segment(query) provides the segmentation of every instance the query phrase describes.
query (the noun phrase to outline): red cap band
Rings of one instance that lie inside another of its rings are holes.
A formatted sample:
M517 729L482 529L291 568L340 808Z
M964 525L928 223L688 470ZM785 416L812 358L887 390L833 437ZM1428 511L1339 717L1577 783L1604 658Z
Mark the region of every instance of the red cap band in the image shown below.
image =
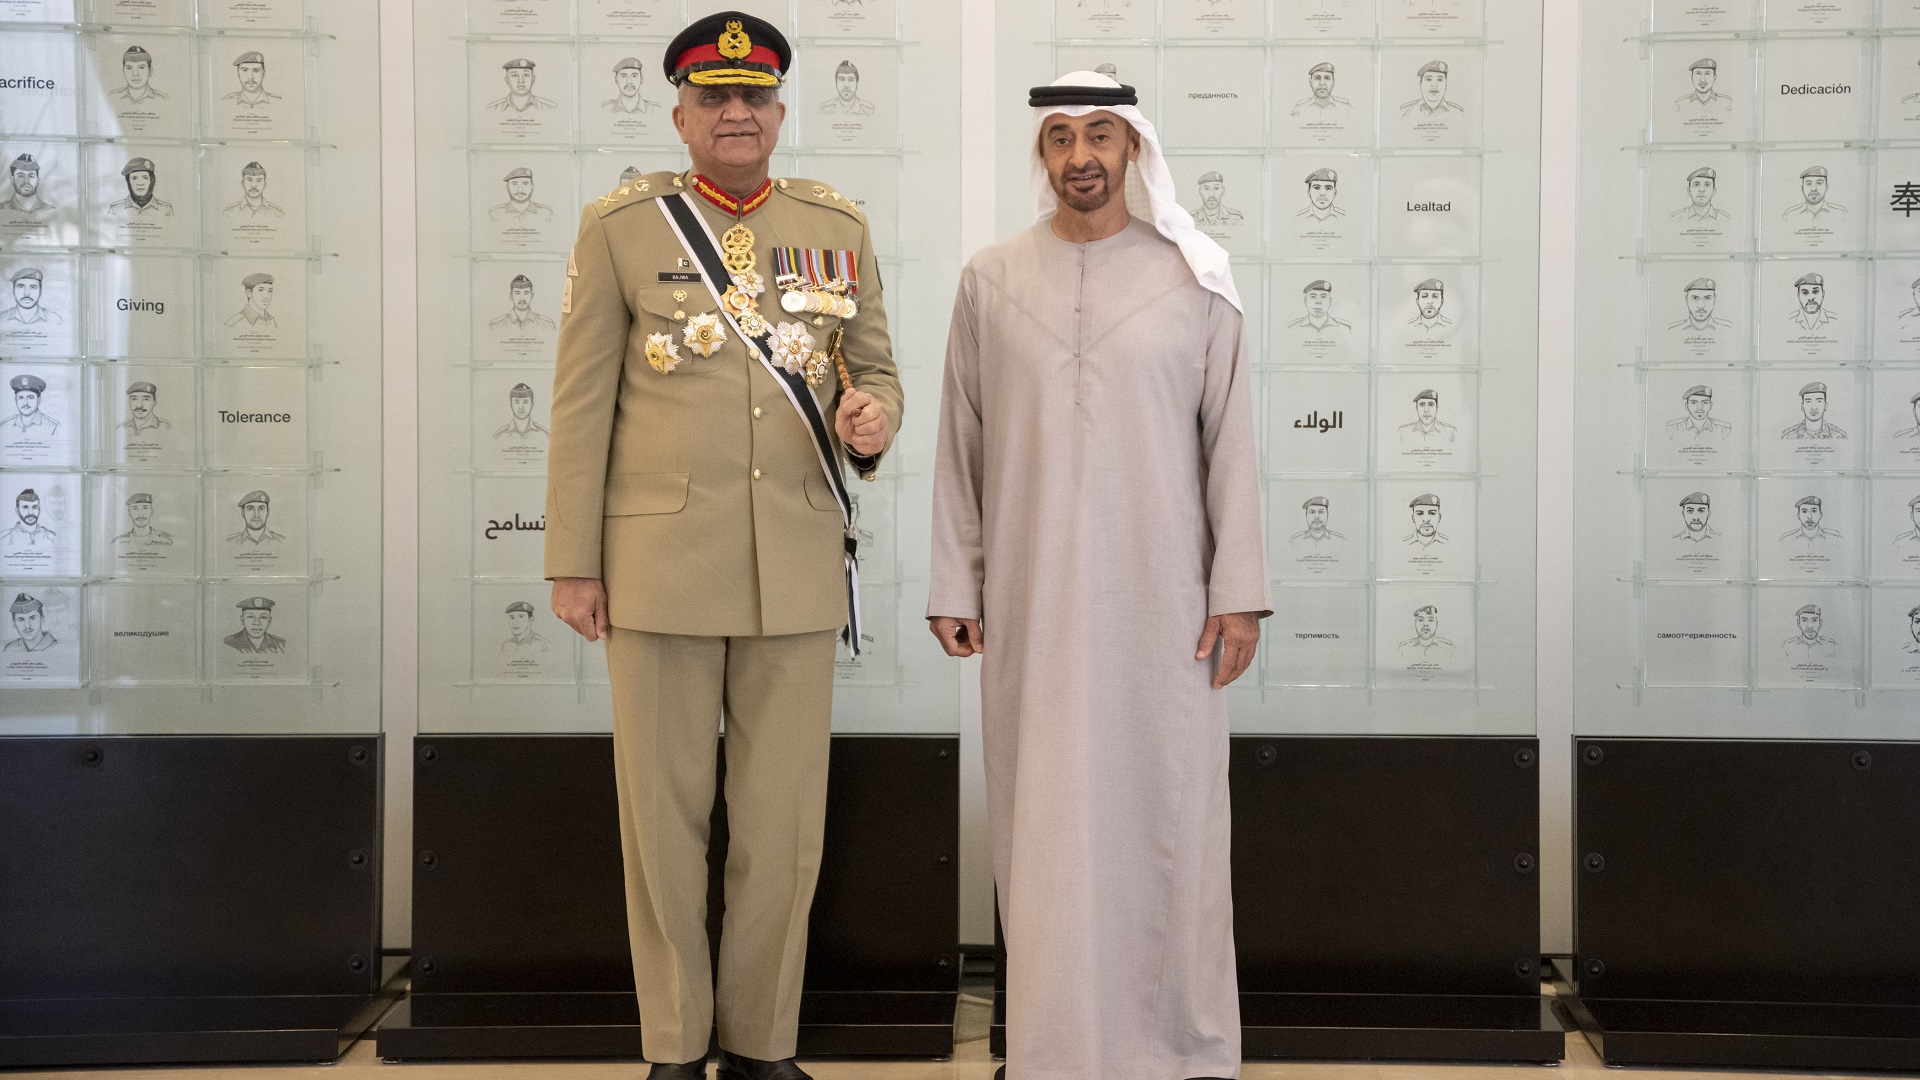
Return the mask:
M781 73L779 57L773 50L757 45L752 46L745 57L737 58L722 57L717 44L703 44L691 48L682 53L675 61L675 70L683 70L696 63L708 62L760 63L776 73Z

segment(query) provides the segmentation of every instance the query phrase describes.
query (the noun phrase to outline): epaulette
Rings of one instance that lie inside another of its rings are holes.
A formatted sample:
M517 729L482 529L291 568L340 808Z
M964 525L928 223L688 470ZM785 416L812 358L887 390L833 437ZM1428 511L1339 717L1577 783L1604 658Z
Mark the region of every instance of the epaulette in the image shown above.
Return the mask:
M827 185L805 178L781 178L775 181L775 189L803 204L825 206L841 210L864 224L865 219L855 202Z
M660 171L639 176L620 185L594 200L593 204L599 216L603 217L624 206L634 204L679 191L678 174L671 171Z

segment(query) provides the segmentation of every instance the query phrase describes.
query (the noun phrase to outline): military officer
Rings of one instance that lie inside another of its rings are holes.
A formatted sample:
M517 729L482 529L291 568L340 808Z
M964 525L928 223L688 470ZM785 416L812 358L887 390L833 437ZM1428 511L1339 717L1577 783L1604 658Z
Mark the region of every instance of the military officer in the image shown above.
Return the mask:
M271 599L257 596L241 600L236 605L240 612L241 630L223 638L223 644L238 652L257 654L281 654L287 651L286 639L269 633L272 622L272 610L276 603Z
M158 198L156 192L156 167L151 159L135 156L127 161L120 172L128 192L128 197L109 204L108 213L137 217L172 217L175 209L170 202Z
M1828 403L1827 386L1822 382L1817 381L1804 385L1799 394L1803 420L1783 430L1781 436L1782 440L1843 439L1848 437L1847 433L1837 425L1826 419Z
M23 436L39 430L49 437L58 432L59 422L45 413L41 406L46 384L44 380L32 374L20 374L9 380L17 413L0 421L0 431L8 431Z
M806 1080L793 1061L807 922L821 854L836 631L849 624L851 533L841 469L871 479L900 422L902 405L868 225L853 201L821 182L767 176L786 107L778 95L792 52L774 26L741 12L721 12L690 24L667 48L664 68L679 97L671 116L693 164L686 173L652 172L628 181L586 206L567 272L552 404L545 565L556 615L590 640L608 640L630 932L644 1041L654 1080L703 1077L710 1035L717 1020L721 1080ZM726 715L727 899L717 972L710 969L706 918L708 822L714 798L716 719ZM828 353L841 330L844 373Z
M57 209L40 195L41 178L39 164L30 154L22 153L11 162L7 171L8 186L6 198L0 200L0 209L44 222Z

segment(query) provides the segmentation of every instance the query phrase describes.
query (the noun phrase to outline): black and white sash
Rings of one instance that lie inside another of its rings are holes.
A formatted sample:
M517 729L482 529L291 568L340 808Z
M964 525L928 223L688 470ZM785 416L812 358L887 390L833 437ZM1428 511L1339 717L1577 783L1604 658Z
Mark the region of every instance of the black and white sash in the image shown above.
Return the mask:
M764 333L758 337L747 336L722 301L721 283L733 283L720 254L719 243L687 193L681 192L654 200L686 252L702 270L702 278L722 317L784 391L808 431L825 476L842 512L848 622L841 635L854 657L861 653L861 642L856 533L853 524L853 508L830 437L829 428L811 389L800 374L788 372L774 361Z

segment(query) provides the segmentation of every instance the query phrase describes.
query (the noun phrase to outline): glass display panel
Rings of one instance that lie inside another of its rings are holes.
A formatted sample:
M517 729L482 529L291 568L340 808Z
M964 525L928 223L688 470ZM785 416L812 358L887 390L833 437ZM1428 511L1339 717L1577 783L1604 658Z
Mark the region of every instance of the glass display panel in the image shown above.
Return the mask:
M907 420L874 483L854 483L865 639L857 662L842 649L836 666L834 728L838 732L947 733L958 731L962 667L945 658L924 628L934 424L959 253L957 212L927 213L959 204L958 5L887 0L576 0L435 0L415 5L417 69L461 74L417 86L420 282L421 577L420 720L424 732L587 732L611 730L610 693L603 643L587 643L553 616L543 570L544 498L554 361L570 251L583 205L639 175L688 165L670 116L679 94L660 72L664 46L689 20L730 7L777 23L793 42L794 62L781 94L788 112L771 173L828 185L852 199L865 215L882 274L895 357L908 404ZM1264 187L1257 168L1237 195L1259 211Z
M380 730L380 313L378 5L371 0L14 0L0 3L0 65L9 75L0 111L0 355L0 607L0 734L307 734Z
M1255 396L1274 607L1255 666L1229 692L1238 733L1523 734L1534 731L1534 498L1537 346L1539 5L1521 0L1054 1L1037 5L1007 0L998 5L999 233L1028 228L1031 116L1019 92L1073 70L1100 70L1137 89L1142 113L1156 124L1182 205L1230 253L1255 359Z
M1649 5L1584 5L1581 134L1578 297L1622 299L1623 303L1581 303L1576 326L1576 730L1584 735L1817 739L1920 738L1920 595L1920 223L1920 190L1908 182L1920 166L1920 45L1911 4L1835 0L1655 0Z

